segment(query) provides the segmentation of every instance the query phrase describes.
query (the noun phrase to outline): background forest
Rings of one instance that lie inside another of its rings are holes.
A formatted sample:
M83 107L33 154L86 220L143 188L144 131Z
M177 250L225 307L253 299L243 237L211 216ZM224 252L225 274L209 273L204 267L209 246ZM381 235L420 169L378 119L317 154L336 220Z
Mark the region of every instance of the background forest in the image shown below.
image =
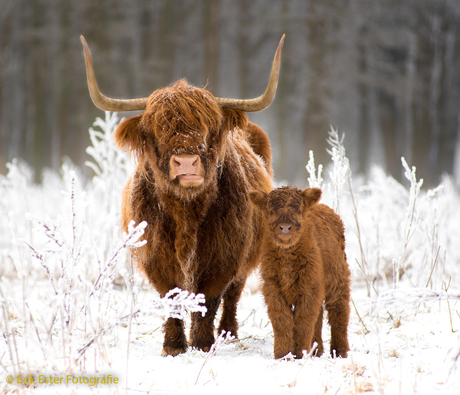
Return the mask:
M368 175L372 164L378 164L399 181L405 182L400 159L404 155L409 165L416 166L418 176L425 180L425 185L437 185L443 173L453 174L457 184L460 180L460 33L460 0L189 0L185 1L165 0L0 0L0 173L6 173L5 164L15 158L22 158L34 168L36 180L40 180L42 167L59 169L64 155L80 166L88 159L85 149L89 145L88 128L101 113L91 102L87 91L80 35L84 35L92 51L96 74L101 91L112 97L127 98L148 96L152 91L184 77L197 86L206 86L216 97L249 98L263 93L275 50L282 33L286 33L279 89L271 108L251 115L251 119L267 131L272 141L276 179L306 186L305 168L309 150L314 150L317 163L327 163L326 138L331 125L346 135L345 143L355 174Z

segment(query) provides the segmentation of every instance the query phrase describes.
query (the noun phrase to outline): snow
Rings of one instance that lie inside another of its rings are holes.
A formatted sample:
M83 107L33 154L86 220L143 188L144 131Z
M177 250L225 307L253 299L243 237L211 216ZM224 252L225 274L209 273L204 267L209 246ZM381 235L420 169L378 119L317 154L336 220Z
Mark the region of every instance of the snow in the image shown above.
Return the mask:
M118 230L121 190L133 167L113 146L112 134L119 121L114 114L108 114L94 124L103 131L90 130L93 146L88 149L95 161L91 166L97 175L84 186L78 170L65 162L61 174L47 173L41 186L32 184L31 169L16 161L10 164L8 175L0 179L0 392L24 394L112 393L125 394L359 394L460 394L460 262L459 195L449 178L432 191L423 191L414 169L402 160L408 180L407 189L376 167L366 185L352 178L338 132L331 131L333 165L329 168L330 182L326 183L327 170L316 173L312 152L307 169L311 182L323 187L323 201L336 207L345 222L348 260L353 274L351 316L349 327L350 352L347 359L332 358L328 353L330 335L326 317L323 327L325 355L295 360L289 356L281 360L273 359L273 332L260 290L260 280L256 273L249 279L238 308L239 339L220 337L209 353L191 349L176 357L161 357L164 318L173 315L184 317L188 331L191 311L203 311L203 297L175 291L173 299L162 300L133 267L126 252L126 247L139 245L145 223L133 224L127 236ZM17 384L19 375L34 375L35 385ZM44 377L56 378L61 384L44 384ZM90 379L109 380L113 383L92 385ZM13 376L13 384L7 383L7 376Z
M458 344L458 334L451 332L446 301L418 306L417 311L408 313L402 307L391 312L398 317L397 326L387 313L375 315L365 293L365 288L356 283L353 288L353 298L361 317L367 325L365 329L353 310L349 330L351 350L347 359L334 359L327 355L317 358L273 360L273 333L260 293L244 293L238 314L240 326L239 341L229 341L218 347L216 353L210 357L204 352L192 350L176 357L161 357L162 342L161 325L163 321L161 317L147 317L135 320L130 338L129 359L127 363L127 328L119 328L114 341L107 344L108 352L104 370L121 379L119 386L110 386L110 391L124 394L127 387L128 393L203 394L230 393L297 394L351 394L363 392L397 394L456 394L460 389L459 372L453 370L453 356L448 352L454 344ZM54 386L55 393L66 393L71 389L77 389L81 392L92 391L84 385ZM139 304L153 291L145 289L139 295ZM47 393L48 388L37 387L34 393ZM325 324L324 339L329 340L329 328ZM103 393L106 389L98 387ZM457 328L460 321L457 316Z

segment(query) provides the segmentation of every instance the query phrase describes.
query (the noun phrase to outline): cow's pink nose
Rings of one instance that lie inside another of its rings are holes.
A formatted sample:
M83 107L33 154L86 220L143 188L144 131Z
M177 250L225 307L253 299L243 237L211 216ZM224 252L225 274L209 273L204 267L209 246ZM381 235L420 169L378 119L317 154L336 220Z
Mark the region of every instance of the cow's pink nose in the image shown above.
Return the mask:
M200 159L198 155L176 155L172 157L171 164L175 169L176 175L195 174L199 174L199 169Z

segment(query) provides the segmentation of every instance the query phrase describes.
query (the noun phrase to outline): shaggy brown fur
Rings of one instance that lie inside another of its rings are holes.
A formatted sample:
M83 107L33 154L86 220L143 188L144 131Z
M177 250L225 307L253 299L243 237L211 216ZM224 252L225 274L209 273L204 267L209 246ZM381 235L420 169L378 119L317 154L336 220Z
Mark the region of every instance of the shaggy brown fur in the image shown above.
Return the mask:
M331 354L346 358L348 349L347 329L349 320L350 282L350 273L346 259L344 229L340 218L330 207L318 203L322 193L319 188L310 188L303 191L296 188L284 187L273 190L269 194L258 191L250 192L250 199L263 215L265 232L261 268L261 275L264 282L262 289L274 331L274 358L282 358L290 352L298 358L303 357L303 351L310 352L313 342L317 343L317 356L321 355L324 351L321 333L323 317L323 300L328 314L328 320L331 327Z
M205 318L199 313L192 313L190 340L192 346L207 352L214 341L214 319L221 300L223 300L223 312L217 332L228 331L237 336L236 308L248 275L258 264L263 232L261 225L262 215L249 204L247 191L252 189L268 192L272 189L271 150L267 135L259 128L249 122L245 113L236 110L222 109L208 91L191 86L183 79L169 87L156 91L151 95L145 113L123 121L117 129L115 139L119 147L127 149L137 158L137 168L124 189L122 212L122 223L125 230L131 220L138 222L145 220L149 223L144 236L148 243L133 255L138 265L158 292L163 296L170 290L177 287L205 295L207 311ZM186 351L187 343L182 320L169 318L164 325L163 355L176 355ZM172 170L183 160L188 160L188 169L195 168L192 182L188 180L190 171Z

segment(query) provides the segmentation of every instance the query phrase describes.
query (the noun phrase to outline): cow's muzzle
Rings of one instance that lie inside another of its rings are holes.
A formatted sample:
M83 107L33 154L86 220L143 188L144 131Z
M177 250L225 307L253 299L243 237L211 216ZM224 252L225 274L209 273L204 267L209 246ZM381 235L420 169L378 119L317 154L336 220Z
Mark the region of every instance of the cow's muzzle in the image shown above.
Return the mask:
M170 179L173 180L177 178L181 186L188 187L196 187L201 185L204 181L204 173L202 163L200 157L197 155L172 155L170 162Z

